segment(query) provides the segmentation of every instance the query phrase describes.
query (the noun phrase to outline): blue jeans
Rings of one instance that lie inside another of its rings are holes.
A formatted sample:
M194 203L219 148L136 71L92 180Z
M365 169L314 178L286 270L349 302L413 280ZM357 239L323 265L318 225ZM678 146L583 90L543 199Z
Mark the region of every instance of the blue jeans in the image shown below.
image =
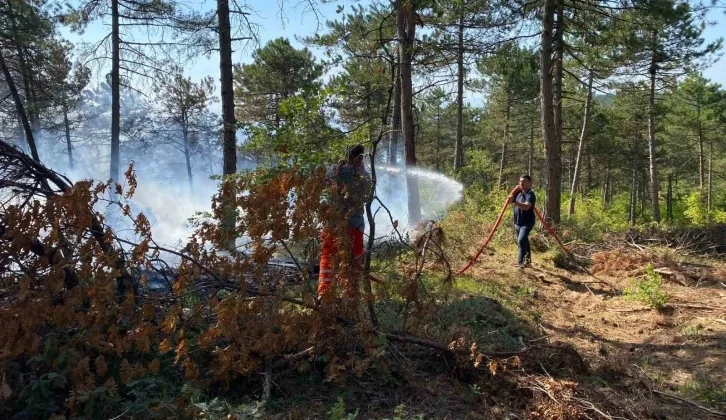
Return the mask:
M519 266L523 266L528 263L531 263L531 253L530 248L529 235L532 230L534 226L521 226L515 224L515 231L517 235L517 241L519 249L518 258L517 262Z

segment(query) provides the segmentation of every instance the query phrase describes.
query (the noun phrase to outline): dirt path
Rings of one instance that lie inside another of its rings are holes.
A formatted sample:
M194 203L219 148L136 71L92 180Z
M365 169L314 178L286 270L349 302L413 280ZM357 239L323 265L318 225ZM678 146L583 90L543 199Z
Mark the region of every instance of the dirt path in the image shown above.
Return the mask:
M647 378L647 387L682 397L720 412L726 412L726 282L719 273L722 264L716 263L709 268L699 268L701 275L694 279L678 274L665 276L660 290L671 298L664 309L656 310L645 304L625 297L624 290L633 284L633 273L624 261L623 267L612 267L594 276L556 268L548 261L537 263L520 274L513 270L507 256L497 255L486 259L477 265L474 275L481 281L494 281L524 290L527 301L539 315L539 331L551 342L564 342L573 345L590 366L591 381L600 382L604 387L616 386L628 378ZM688 418L714 418L704 411L656 393L651 403L681 406ZM681 259L679 267L689 263Z

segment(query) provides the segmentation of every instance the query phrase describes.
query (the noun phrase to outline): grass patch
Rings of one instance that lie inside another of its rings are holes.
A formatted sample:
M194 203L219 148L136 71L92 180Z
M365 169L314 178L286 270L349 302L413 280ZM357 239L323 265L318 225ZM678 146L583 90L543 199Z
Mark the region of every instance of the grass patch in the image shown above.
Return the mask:
M354 420L358 418L359 413L359 409L356 409L354 413L349 413L346 411L345 402L342 396L337 399L337 401L331 408L328 412L329 418L331 420Z
M683 336L689 340L697 340L701 337L701 333L704 328L700 323L695 325L689 325L682 327L680 332Z
M659 387L664 388L668 384L669 378L667 374L646 362L640 362L636 364L641 368L641 369L645 375Z
M682 395L694 399L710 404L721 404L726 403L726 384L704 374L697 374L678 390Z

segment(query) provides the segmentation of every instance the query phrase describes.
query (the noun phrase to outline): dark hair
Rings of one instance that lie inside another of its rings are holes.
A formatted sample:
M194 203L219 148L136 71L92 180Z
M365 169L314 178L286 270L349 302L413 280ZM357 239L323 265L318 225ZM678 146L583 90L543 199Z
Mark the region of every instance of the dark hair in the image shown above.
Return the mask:
M531 181L531 176L527 174L520 176L520 179L525 179L531 182L532 180Z
M365 148L362 144L358 144L358 145L352 147L348 149L347 156L350 159L355 159L361 155L365 152Z

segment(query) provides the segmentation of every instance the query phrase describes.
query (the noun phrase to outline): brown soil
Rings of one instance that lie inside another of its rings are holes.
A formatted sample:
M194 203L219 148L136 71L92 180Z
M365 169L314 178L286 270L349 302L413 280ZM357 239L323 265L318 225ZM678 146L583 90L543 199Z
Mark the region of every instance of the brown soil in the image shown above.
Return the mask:
M587 377L601 389L613 389L610 397L621 400L599 401L604 404L615 404L632 411L626 418L681 418L686 419L719 418L686 402L678 401L653 391L660 391L682 397L718 412L726 411L726 324L726 285L722 263L694 262L681 256L664 259L646 250L626 249L593 255L595 275L576 273L553 267L549 262L541 262L515 276L502 255L489 257L475 266L472 274L482 281L499 282L504 286L516 285L536 290L535 296L526 298L540 315L541 342L570 343L590 368ZM627 299L622 292L632 285L632 278L642 274L648 261L665 273L661 290L671 297L668 303L662 310L655 310L643 303ZM697 401L699 391L717 393L720 401Z

